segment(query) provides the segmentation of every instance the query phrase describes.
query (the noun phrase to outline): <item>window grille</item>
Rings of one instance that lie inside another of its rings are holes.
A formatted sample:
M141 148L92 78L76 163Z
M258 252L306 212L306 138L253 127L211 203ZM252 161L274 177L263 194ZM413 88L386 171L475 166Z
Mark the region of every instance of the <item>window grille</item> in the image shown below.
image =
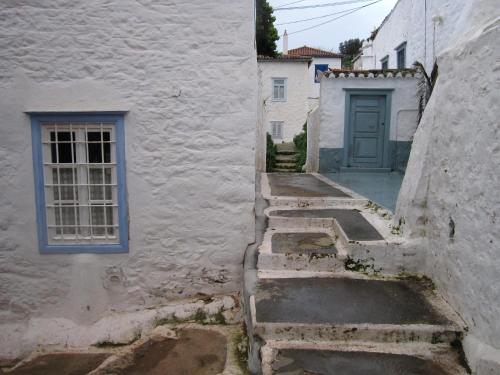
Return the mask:
M405 69L406 65L406 42L404 42L396 48L397 56L397 69Z
M108 245L111 252L127 249L124 243L128 240L122 214L125 212L123 170L123 144L119 147L118 142L116 121L94 121L90 116L87 121L81 121L77 118L63 119L55 121L42 119L32 122L32 128L38 133L40 145L38 155L34 144L35 167L40 168L37 178L37 185L41 187L41 192L37 193L37 202L39 219L39 236L42 240L42 247L54 247L64 252L60 246L66 246L74 252L84 252L93 245L99 246ZM101 247L102 252L106 251L107 247Z
M273 100L276 101L286 101L286 79L284 78L274 78L273 81Z

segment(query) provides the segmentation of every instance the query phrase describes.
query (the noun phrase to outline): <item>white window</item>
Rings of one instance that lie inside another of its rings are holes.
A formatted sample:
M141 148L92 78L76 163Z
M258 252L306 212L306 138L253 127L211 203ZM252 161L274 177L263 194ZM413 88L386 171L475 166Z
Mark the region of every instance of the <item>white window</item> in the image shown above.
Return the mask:
M273 94L272 92L272 97L274 101L286 101L286 87L287 79L285 78L273 78L272 81L273 86L272 88Z
M272 121L271 124L271 134L273 139L283 139L283 130L284 122L282 121Z
M67 121L63 118L55 120L35 119L34 124L41 141L36 164L40 167L37 179L40 188L37 199L39 203L39 229L42 251L69 252L117 252L126 250L126 238L127 234L125 222L123 151L122 136L123 127L120 119L103 117L99 122L90 116L84 120L76 118ZM117 142L117 132L121 135Z

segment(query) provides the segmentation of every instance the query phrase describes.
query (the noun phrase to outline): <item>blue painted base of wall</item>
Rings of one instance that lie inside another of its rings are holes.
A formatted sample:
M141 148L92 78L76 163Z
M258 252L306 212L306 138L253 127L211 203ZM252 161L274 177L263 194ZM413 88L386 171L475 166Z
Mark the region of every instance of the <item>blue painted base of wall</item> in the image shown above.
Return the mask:
M389 144L390 149L391 167L394 170L404 172L406 169L412 145L412 141L390 141Z
M339 171L341 166L342 166L344 150L343 148L320 148L319 153L319 172L322 173L335 172Z
M390 169L396 171L405 172L411 149L412 143L411 141L389 141L389 161ZM319 172L322 173L339 172L343 165L344 149L342 148L320 148L319 153Z

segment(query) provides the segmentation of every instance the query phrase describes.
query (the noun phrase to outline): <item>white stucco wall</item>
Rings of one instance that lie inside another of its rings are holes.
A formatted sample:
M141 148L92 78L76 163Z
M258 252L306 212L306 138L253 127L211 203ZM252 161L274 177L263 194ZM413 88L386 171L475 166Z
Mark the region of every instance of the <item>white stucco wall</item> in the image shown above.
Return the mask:
M328 64L330 69L341 69L341 58L333 58L313 57L312 62L309 68L309 82L310 88L309 97L310 107L311 109L315 107L319 104L320 88L320 83L315 81L315 64Z
M449 44L463 29L463 20L461 16L464 10L468 9L472 2L468 0L399 0L386 21L380 28L373 42L373 58L363 60L363 69L381 69L380 60L389 54L389 68L397 68L396 48L403 42L407 42L406 53L406 67L410 67L416 60L424 64L427 71L431 71L437 55L446 48Z
M396 220L404 219L403 232L410 237L424 238L422 251L427 253L427 273L433 278L439 290L467 322L469 331L464 343L465 351L473 369L479 375L500 374L500 234L498 220L500 213L499 187L500 183L500 133L498 104L500 100L500 78L498 41L500 37L500 17L497 0L474 0L463 16L462 33L439 58L439 79L415 136L409 163L397 205Z
M321 79L320 119L319 148L344 148L345 113L346 89L393 89L391 102L390 129L390 140L401 141L407 141L411 140L417 124L418 103L416 92L417 78L410 77L406 78L360 78L326 78Z
M308 100L309 89L308 61L267 61L266 60L258 62L263 109L263 125L267 132L271 133L271 121L284 121L283 134L283 141L288 142L292 141L294 136L302 131L302 128L306 120L309 109ZM272 78L286 78L287 82L286 95L286 101L273 101L272 94ZM281 142L281 140L275 140L275 142Z
M242 280L242 261L245 248L254 238L255 129L257 120L257 67L254 46L254 4L252 0L207 2L202 0L145 1L53 0L4 0L0 5L0 169L0 323L25 322L30 318L66 318L77 324L88 324L113 311L133 310L200 293L225 293L239 290ZM30 120L24 111L109 111L125 110L126 172L130 221L130 253L118 255L40 255L37 245Z

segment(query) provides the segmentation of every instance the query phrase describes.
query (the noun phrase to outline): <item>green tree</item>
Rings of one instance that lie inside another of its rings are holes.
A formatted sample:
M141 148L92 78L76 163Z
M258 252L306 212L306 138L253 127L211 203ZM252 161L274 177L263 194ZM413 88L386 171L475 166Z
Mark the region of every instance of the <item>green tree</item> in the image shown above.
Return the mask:
M273 57L277 56L277 49L276 42L279 38L278 31L274 26L274 22L276 19L273 15L273 9L266 0L257 0L256 5L256 31L257 53L261 55Z
M350 39L340 43L339 48L340 53L344 55L342 62L342 66L345 68L352 68L352 61L354 57L358 54L362 46L362 41L358 38L354 39Z

